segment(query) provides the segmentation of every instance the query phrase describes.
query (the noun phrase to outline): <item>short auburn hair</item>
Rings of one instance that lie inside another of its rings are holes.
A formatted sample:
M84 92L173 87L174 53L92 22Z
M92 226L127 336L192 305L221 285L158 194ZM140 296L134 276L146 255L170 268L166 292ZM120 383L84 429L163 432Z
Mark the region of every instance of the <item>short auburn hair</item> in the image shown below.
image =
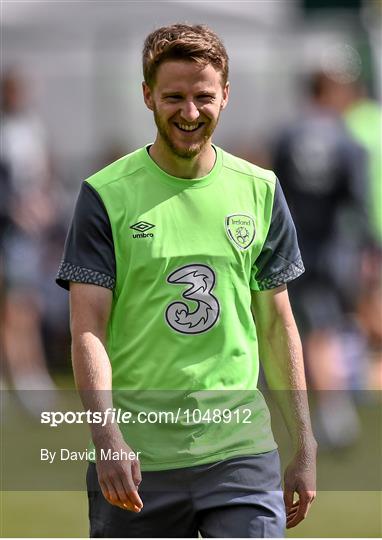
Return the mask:
M157 71L161 63L172 60L187 60L195 62L203 66L210 64L221 73L223 87L228 79L228 67L229 59L225 48L222 42L215 32L205 25L174 24L170 26L160 28L149 34L145 40L143 50L143 69L144 79L148 86L152 87L155 81Z

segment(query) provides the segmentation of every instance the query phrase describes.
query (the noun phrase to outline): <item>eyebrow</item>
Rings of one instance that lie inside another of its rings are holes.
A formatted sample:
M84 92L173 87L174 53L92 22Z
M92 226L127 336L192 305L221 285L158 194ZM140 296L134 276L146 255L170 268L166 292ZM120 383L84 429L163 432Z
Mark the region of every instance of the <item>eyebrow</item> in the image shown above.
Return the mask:
M174 91L169 90L165 90L160 94L164 97L174 95L182 95L183 93L182 91L178 90L172 90ZM195 92L196 95L207 94L213 96L217 95L216 94L216 91L211 89L202 89Z

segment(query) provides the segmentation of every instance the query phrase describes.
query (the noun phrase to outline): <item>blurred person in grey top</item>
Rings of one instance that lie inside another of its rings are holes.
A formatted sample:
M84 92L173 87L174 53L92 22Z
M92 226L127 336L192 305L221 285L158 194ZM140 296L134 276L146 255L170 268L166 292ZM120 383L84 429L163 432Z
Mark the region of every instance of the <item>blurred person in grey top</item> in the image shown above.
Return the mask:
M3 276L4 282L3 327L2 337L5 356L7 374L21 401L30 412L37 413L39 406L37 402L43 394L35 392L33 399L31 392L25 393L24 390L51 390L55 387L47 368L42 336L43 297L41 292L44 270L43 248L46 234L56 219L57 209L51 195L49 158L42 125L30 109L28 102L29 97L26 83L20 73L14 69L4 72L1 82L1 109L2 131L1 160L9 171L9 196L8 223L3 235Z
M363 150L349 135L340 116L344 106L344 95L341 84L323 73L315 73L310 81L310 105L296 121L282 132L275 145L274 152L274 169L280 180L294 219L307 273L291 288L295 312L301 328L307 360L308 375L313 389L319 391L317 434L322 444L334 447L351 444L358 435L358 423L355 411L347 392L350 386L350 375L354 367L354 346L359 349L355 364L362 362L362 337L355 327L352 315L355 309L363 250L369 239L366 205L367 191L366 157ZM345 336L352 337L353 359L349 356Z

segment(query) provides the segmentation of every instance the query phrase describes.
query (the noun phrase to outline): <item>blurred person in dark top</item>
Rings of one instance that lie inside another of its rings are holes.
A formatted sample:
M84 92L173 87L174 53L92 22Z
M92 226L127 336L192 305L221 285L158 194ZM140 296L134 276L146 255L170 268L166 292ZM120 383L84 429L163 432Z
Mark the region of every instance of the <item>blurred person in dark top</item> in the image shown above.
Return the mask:
M361 263L364 249L369 241L366 198L368 190L365 152L350 136L341 118L346 96L341 83L321 72L313 75L310 86L310 104L296 122L283 131L274 148L274 169L281 182L294 219L306 267L306 273L299 282L291 286L292 302L301 327L311 387L318 391L318 401L316 427L320 442L330 447L341 447L352 443L358 435L358 422L356 413L347 391L351 385L351 375L362 376L364 358L362 337L349 314L354 312L358 297Z
M10 215L11 195L11 182L9 169L4 162L0 159L0 195L1 193L0 202L0 275L3 276L4 258L3 249L6 233L10 225L11 219ZM3 282L1 276L0 278L0 283Z
M0 160L0 349L1 359L3 356L3 345L4 341L3 337L4 315L5 288L4 277L4 244L5 236L10 224L10 212L11 190L11 186L9 170L5 163ZM3 362L0 363L0 378L3 374Z
M5 290L3 316L3 331L2 335L7 371L11 383L18 392L19 399L31 413L35 412L34 405L37 394L32 398L31 393L26 393L22 390L53 390L54 385L47 368L46 359L41 332L43 308L43 298L41 292L44 260L42 256L45 236L56 220L57 210L52 194L50 166L43 127L38 118L30 111L26 83L17 71L11 70L4 73L1 83L1 110L2 132L1 159L8 168L10 187L8 214L8 227L3 239L4 264L3 269Z
M382 151L382 109L379 103L368 96L366 85L360 80L345 88L348 96L343 116L346 124L352 136L366 150L368 166L369 190L367 196L368 212L372 241L365 253L362 263L362 278L357 313L359 322L368 341L370 357L369 361L368 386L372 389L382 390Z

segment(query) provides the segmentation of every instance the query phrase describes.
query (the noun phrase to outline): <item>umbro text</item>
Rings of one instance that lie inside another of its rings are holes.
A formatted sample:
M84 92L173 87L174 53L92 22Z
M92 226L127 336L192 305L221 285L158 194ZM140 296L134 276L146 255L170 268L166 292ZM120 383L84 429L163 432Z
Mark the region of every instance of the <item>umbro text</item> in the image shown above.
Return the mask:
M139 233L137 234L133 234L133 238L143 238L154 237L154 234L150 233L147 234L143 233Z

